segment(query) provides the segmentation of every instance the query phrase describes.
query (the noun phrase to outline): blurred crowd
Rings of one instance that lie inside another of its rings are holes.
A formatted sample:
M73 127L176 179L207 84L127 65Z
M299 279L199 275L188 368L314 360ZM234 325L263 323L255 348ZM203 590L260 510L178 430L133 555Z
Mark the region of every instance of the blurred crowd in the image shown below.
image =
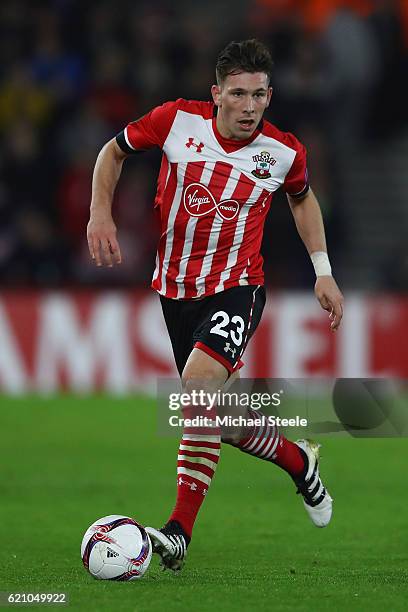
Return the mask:
M2 0L0 8L0 128L2 145L0 155L0 284L4 287L61 287L75 285L130 286L147 285L152 274L158 234L152 206L161 151L154 151L127 161L116 193L114 209L124 264L114 271L94 268L89 261L86 238L93 166L100 148L129 122L163 101L180 97L208 99L217 53L231 40L257 36L269 45L275 62L274 93L268 118L282 129L294 132L309 148L311 182L324 211L331 256L347 289L350 263L344 255L350 229L350 210L344 206L348 159L374 147L383 148L408 135L406 112L408 102L403 84L408 73L407 2L394 0L256 0L202 2L159 0L152 2L133 0ZM263 248L268 286L286 288L310 286L312 268L296 233L283 195L276 195L268 221ZM404 228L398 227L392 238L400 261L396 271L391 249L370 282L373 288L404 290L408 287L408 263Z

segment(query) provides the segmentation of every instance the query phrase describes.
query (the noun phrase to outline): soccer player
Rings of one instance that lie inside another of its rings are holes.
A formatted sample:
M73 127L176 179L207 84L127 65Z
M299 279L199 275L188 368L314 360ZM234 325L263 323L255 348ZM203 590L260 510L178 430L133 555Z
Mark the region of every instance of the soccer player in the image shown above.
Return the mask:
M113 197L124 159L152 147L161 147L163 154L154 207L160 218L161 229L152 286L159 294L177 366L184 390L216 391L237 378L244 351L260 320L265 302L264 280L260 250L264 224L275 190L283 187L299 233L311 258L316 274L315 294L322 308L330 312L331 330L337 330L342 319L343 298L332 276L326 246L323 222L318 202L308 183L305 147L290 133L283 132L262 117L272 97L271 79L272 61L268 49L256 39L229 43L219 55L216 66L216 82L211 89L213 102L178 100L164 103L132 123L102 148L95 165L90 216L87 233L90 253L97 266L120 264L121 255L111 211ZM308 440L289 441L274 427L266 425L222 439L218 429L203 432L184 430L178 453L176 505L162 530L148 528L155 550L161 557L163 566L177 571L182 567L197 514L207 492L218 463L221 441L228 442L244 452L273 463L287 472L293 480L313 523L320 528L328 525L332 512L332 499L320 479L318 445ZM255 415L252 411L245 409L247 418Z

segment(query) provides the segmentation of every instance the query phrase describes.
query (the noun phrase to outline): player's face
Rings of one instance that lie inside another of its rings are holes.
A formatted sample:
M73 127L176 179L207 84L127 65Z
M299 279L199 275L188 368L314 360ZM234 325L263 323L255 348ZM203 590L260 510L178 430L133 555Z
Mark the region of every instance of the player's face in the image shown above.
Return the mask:
M240 73L228 75L220 85L213 85L211 90L214 101L218 108L217 119L217 127L221 135L226 138L238 140L245 140L251 137L262 117L265 110L269 105L273 89L269 85L267 76L264 72L254 73L240 72Z

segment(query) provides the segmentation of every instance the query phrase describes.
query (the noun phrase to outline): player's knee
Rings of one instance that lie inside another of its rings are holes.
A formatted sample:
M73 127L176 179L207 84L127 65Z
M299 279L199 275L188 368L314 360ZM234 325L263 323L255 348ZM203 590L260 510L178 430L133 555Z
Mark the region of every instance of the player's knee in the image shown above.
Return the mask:
M203 390L210 393L215 392L222 387L227 378L228 374L224 367L213 359L205 355L205 359L192 359L187 362L182 374L182 380L183 390L187 392Z
M182 375L182 380L183 388L186 392L203 390L209 392L215 392L221 389L228 377L228 372L226 368L214 358L198 348L194 348L191 353L184 368Z
M241 441L244 436L240 428L239 430L232 432L228 432L222 433L221 439L222 443L228 444L234 446L239 446L240 441Z
M215 370L210 368L199 369L192 367L184 369L182 376L182 381L183 391L189 393L202 390L209 393L213 393L224 384L220 379Z

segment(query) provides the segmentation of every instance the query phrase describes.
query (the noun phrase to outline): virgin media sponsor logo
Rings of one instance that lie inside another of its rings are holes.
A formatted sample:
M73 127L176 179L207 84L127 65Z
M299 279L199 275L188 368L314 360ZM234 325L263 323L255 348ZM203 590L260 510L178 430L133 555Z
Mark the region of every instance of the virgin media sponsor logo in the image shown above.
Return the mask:
M188 186L184 192L183 200L186 211L192 216L197 217L201 217L211 213L215 210L220 217L226 221L231 221L237 216L239 209L239 205L236 200L228 199L217 202L209 189L205 186L199 183L193 183Z

